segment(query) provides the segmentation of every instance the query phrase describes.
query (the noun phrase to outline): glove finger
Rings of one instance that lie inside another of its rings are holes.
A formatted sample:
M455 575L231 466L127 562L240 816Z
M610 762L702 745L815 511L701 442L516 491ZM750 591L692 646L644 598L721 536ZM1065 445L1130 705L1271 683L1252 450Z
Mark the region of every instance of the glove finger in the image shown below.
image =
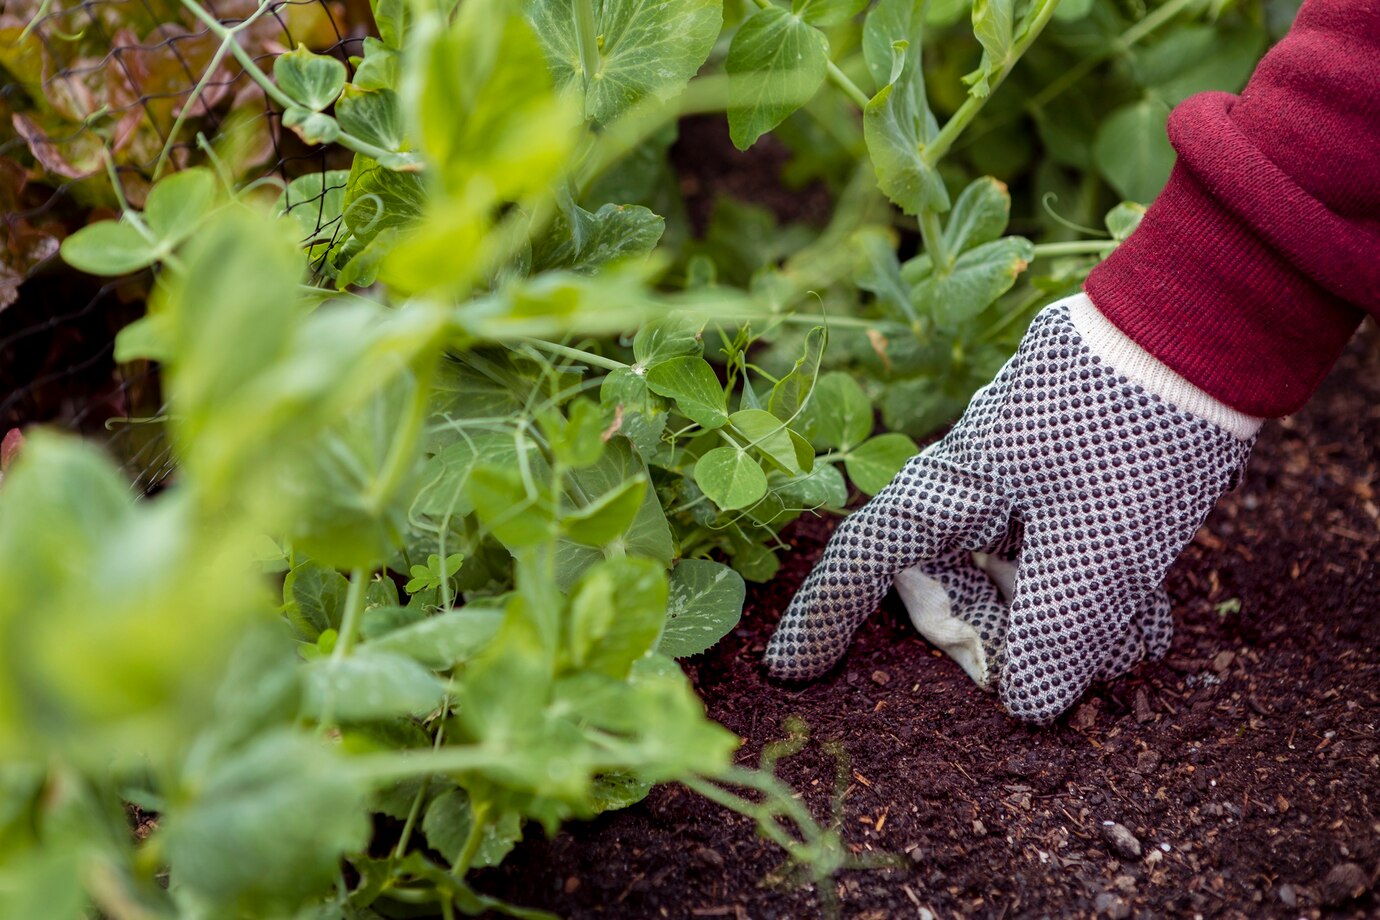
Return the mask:
M999 679L1001 700L1006 709L1018 718L1039 724L1049 723L1078 699L1096 677L1108 670L1107 663L1142 654L1145 645L1127 637L1135 634L1131 624L1144 609L1154 618L1160 604L1152 597L1153 587L1140 581L1136 565L1089 566L1085 550L1074 541L1029 521L1020 557L1006 640L1006 658ZM1157 625L1161 620L1141 618Z
M923 637L953 659L983 690L995 690L995 677L1000 671L1007 620L1007 608L991 579L975 563L971 552L959 548L932 562L922 563L897 574L895 586L912 622Z
M1148 594L1110 655L1099 670L1096 679L1109 680L1123 675L1143 659L1158 660L1167 653L1173 634L1173 624L1171 614L1172 604L1164 588L1162 584Z
M810 679L825 673L841 658L859 624L876 608L898 572L924 559L934 559L953 547L977 548L993 541L1007 521L1006 500L988 482L929 451L910 460L891 483L838 527L822 558L793 599L769 643L764 658L771 676L796 680Z

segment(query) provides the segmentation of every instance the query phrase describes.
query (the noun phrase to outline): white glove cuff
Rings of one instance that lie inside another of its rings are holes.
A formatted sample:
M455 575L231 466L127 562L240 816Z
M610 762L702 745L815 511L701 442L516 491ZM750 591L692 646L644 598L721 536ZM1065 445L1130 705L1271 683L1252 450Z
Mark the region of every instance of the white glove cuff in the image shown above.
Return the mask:
M1226 405L1185 379L1137 344L1099 312L1084 292L1066 299L1071 321L1089 349L1115 371L1183 412L1205 420L1223 429L1243 441L1251 440L1263 423L1264 419L1250 416Z

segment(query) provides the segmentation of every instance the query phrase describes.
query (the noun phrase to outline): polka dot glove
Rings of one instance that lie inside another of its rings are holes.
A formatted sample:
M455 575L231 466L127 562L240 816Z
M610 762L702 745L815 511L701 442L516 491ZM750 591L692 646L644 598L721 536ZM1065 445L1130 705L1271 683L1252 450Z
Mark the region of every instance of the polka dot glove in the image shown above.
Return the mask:
M839 526L820 561L791 602L765 653L768 670L775 677L798 680L817 678L839 661L858 626L894 582L920 630L952 655L979 684L995 690L1009 713L1034 723L1048 723L1072 704L1094 680L1118 676L1142 658L1163 656L1171 637L1170 605L1161 585L1165 572L1243 469L1261 422L1224 406L1160 364L1118 331L1081 294L1044 308L1032 324L1016 354L973 400L950 434L909 461L890 484ZM1015 561L1008 602L996 588Z

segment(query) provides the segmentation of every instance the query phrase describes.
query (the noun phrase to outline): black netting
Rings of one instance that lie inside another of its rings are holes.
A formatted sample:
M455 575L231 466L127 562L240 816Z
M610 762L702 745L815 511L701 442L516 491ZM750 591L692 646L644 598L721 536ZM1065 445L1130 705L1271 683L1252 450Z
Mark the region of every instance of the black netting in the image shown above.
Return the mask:
M121 365L114 361L115 335L141 314L153 280L150 272L114 280L86 277L64 265L57 251L63 238L91 221L118 215L119 202L109 178L112 169L129 204L139 208L156 174L209 162L208 147L239 184L284 186L300 176L349 166L348 153L304 144L281 126L280 113L229 52L218 55L222 39L177 0L20 0L6 3L0 18L0 201L5 215L0 230L0 435L11 428L47 423L104 440L141 491L156 487L172 468L158 418L162 415L157 368L144 361ZM371 22L367 3L356 0L276 0L263 6L249 0L207 0L201 5L226 27L249 23L237 36L238 42L267 73L275 56L300 44L345 60L360 53ZM326 188L284 203L316 219L315 239L329 238L336 228L321 225Z

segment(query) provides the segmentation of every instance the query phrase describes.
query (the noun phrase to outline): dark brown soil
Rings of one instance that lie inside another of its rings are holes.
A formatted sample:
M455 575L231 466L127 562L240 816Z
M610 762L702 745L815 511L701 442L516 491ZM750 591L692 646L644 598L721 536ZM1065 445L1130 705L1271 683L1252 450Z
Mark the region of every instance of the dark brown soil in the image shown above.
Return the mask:
M1380 606L1380 334L1369 324L1324 388L1304 412L1266 427L1242 487L1222 502L1169 576L1179 629L1169 657L1095 691L1051 730L1030 730L1007 717L957 669L916 635L894 597L864 626L845 661L826 678L801 690L766 681L758 660L777 618L824 545L834 521L803 520L786 535L796 549L774 583L751 590L741 628L687 667L713 716L744 737L742 761L753 763L763 743L783 736L782 719L798 713L815 733L809 748L778 771L825 818L835 767L817 742L839 740L851 759L852 782L843 801L845 840L854 851L906 854L904 868L845 872L837 881L844 917L1194 916L1380 916ZM764 885L782 854L756 836L750 822L670 786L632 809L568 828L550 842L535 830L501 868L481 879L483 889L574 918L799 918L820 914L815 892ZM1122 823L1141 844L1139 858L1117 853L1104 834L1106 821Z

